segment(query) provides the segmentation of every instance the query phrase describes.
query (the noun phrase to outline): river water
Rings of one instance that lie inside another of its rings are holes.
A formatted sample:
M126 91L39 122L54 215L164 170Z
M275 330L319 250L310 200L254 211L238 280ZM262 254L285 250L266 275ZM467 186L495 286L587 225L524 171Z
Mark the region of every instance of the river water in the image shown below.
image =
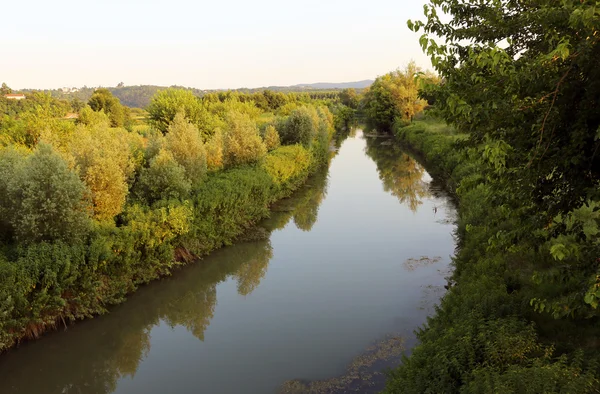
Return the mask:
M112 308L109 314L77 323L0 356L0 393L242 393L378 391L385 378L379 370L398 363L400 354L415 345L414 330L422 324L444 291L445 277L450 273L450 259L455 247L452 203L421 166L390 139L380 136L366 136L359 129L342 143L327 172L316 174L299 192L275 205L272 216L260 224L271 233L267 240L240 243L217 251L199 262L178 271L173 276L142 287L122 305Z

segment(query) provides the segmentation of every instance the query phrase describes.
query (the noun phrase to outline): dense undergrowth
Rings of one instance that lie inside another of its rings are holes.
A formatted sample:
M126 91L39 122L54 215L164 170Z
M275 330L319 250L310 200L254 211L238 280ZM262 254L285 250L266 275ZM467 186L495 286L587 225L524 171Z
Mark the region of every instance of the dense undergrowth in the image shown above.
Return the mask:
M19 103L0 97L0 305L0 352L25 339L34 338L53 327L106 312L109 306L121 302L142 284L171 273L175 267L191 262L224 245L229 245L246 232L259 220L269 216L270 204L289 195L304 183L309 176L329 163L330 145L336 129L344 126L353 112L339 103L314 100L304 96L278 94L274 102L260 108L248 97L237 95L195 97L191 92L171 89L158 92L149 109L150 124L141 131L118 127L125 111L109 92L101 91L102 99L96 108L81 108L76 122L62 118L69 104L35 93Z
M534 308L532 300L549 290L536 274L547 268L552 260L549 246L534 237L513 238L509 247L498 240L506 229L520 228L533 231L535 224L531 217L515 214L528 203L497 195L492 178L485 176L491 170L480 150L464 147L465 135L458 134L454 129L435 119L424 119L406 127L394 127L397 138L422 155L430 172L445 180L460 204L457 231L459 246L454 262L455 269L449 281L449 290L426 325L417 332L420 342L399 368L390 373L386 391L392 393L506 393L591 393L600 391L600 364L597 319L554 319L549 309Z

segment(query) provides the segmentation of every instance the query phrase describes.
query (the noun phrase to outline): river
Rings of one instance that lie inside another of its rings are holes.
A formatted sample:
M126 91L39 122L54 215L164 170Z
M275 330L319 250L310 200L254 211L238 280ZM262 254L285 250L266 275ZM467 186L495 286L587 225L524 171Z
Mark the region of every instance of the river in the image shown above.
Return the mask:
M241 243L222 249L164 279L142 287L123 304L112 308L109 314L68 326L0 356L0 393L242 393L378 391L384 379L382 368L399 363L400 354L415 345L414 330L423 324L444 291L445 277L450 273L450 259L455 247L453 217L455 210L450 199L419 163L387 137L366 136L359 129L342 143L328 170L313 176L299 192L275 205L272 216L260 225L268 231L268 239Z

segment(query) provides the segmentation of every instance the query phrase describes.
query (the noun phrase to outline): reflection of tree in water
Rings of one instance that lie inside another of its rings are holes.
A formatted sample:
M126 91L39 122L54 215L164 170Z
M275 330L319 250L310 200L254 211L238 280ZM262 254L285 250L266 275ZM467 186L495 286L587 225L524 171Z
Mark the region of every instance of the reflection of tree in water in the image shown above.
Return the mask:
M300 229L306 231L310 231L317 220L319 207L327 194L328 176L328 168L323 168L308 179L305 185L296 192L290 197L276 203L273 207L273 211L271 217L260 224L268 230L272 231L284 228L289 222L293 218L295 225Z
M259 285L261 280L266 274L270 260L273 254L271 245L269 241L260 241L240 245L239 251L242 252L242 256L252 256L243 263L242 263L234 275L237 281L237 290L240 295L246 296L253 292Z
M174 300L169 306L163 318L171 327L179 326L183 326L197 338L204 341L204 333L214 315L214 310L217 302L216 283L204 288L187 292L181 299Z
M430 196L428 185L423 179L426 170L415 160L401 150L401 148L390 139L374 138L366 138L366 154L373 159L376 165L385 190L398 198L401 203L406 203L414 213L420 204L422 204L422 199Z
M322 171L312 176L308 191L299 202L294 213L294 222L298 229L309 232L317 221L319 208L327 193L328 177L328 171Z

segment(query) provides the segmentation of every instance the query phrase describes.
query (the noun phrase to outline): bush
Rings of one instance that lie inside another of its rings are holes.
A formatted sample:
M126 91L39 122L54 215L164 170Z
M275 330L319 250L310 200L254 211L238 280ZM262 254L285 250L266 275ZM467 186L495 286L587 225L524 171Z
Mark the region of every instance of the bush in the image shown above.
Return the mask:
M87 189L75 172L69 169L66 162L54 151L50 145L40 144L37 149L33 152L17 170L12 181L7 184L11 203L11 223L18 241L24 243L63 240L67 242L73 242L83 239L90 227L89 213L89 204L84 198Z
M265 130L263 139L266 147L268 151L272 151L280 146L280 139L279 135L277 131L273 125L268 125Z
M128 182L133 176L136 167L141 159L135 159L134 154L137 149L141 156L141 147L135 147L135 136L122 129L111 129L106 125L94 127L79 127L76 131L76 137L72 137L67 146L62 147L61 149L77 170L81 178L89 188L93 205L95 218L99 220L110 220L121 212L125 203L129 190Z
M209 140L206 145L207 159L207 164L208 170L212 171L216 171L222 169L224 165L224 161L223 134L221 130L217 129L213 135Z
M291 145L299 143L308 148L312 144L313 140L317 133L318 129L318 116L314 108L302 107L293 111L279 130L281 141L284 145Z
M175 159L185 170L186 175L193 185L200 183L206 174L207 168L207 160L205 147L197 128L186 120L182 112L178 112L170 126L166 135L166 147L173 155Z
M258 162L266 155L266 148L260 137L256 124L246 115L235 112L231 112L228 116L227 123L227 130L224 137L224 162L227 167L231 167Z
M269 206L277 197L273 192L273 183L270 176L259 166L254 167L244 167L211 173L206 180L200 187L194 203L194 223L183 244L186 249L197 255L202 255L223 245L231 244L235 238L257 221L269 215Z
M303 146L299 145L283 146L275 150L268 154L262 166L270 176L273 182L276 186L281 196L285 196L297 188L299 184L305 180L311 167L311 155Z
M188 197L191 187L190 182L185 175L185 169L176 161L171 152L165 149L161 149L157 155L151 160L148 168L142 169L136 185L136 193L139 198L149 203L153 203L159 200L180 199L184 199Z
M154 95L147 110L151 124L165 134L178 112L183 112L190 123L194 124L198 128L203 140L207 140L211 136L218 124L218 120L214 118L202 104L199 98L194 95L190 90L170 88L160 91Z

